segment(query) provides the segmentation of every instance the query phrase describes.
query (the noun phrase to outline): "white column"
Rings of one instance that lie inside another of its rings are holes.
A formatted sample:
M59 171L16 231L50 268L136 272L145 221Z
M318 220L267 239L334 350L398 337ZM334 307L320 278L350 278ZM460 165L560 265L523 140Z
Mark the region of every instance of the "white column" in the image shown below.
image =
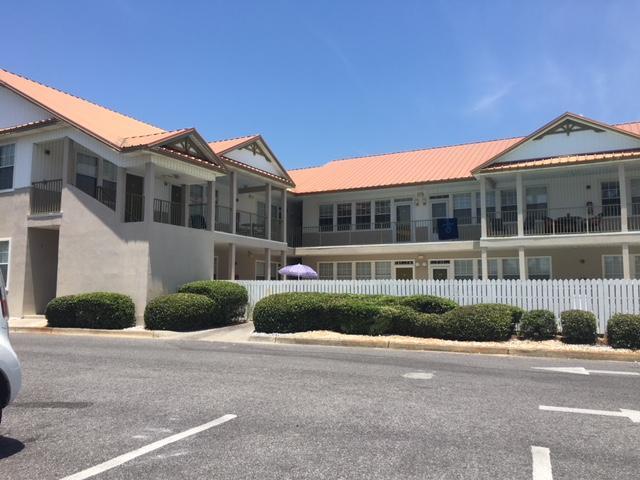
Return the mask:
M624 164L620 164L618 167L619 189L620 195L621 229L622 232L628 232L628 215L627 211L628 207L628 201L627 190L626 175L625 168Z
M481 251L481 261L482 277L481 275L482 280L488 280L489 276L488 275L488 253L486 248L482 248Z
M269 248L265 248L265 280L270 280L271 276L271 251Z
M623 273L623 278L626 280L631 279L630 259L629 250L629 244L622 244L622 251Z
M63 141L63 158L62 181L62 187L66 187L67 184L70 183L70 163L72 162L71 155L71 140L66 136Z
M126 198L126 168L117 167L116 197L116 209L115 209L117 221L123 222L125 217L124 214L125 210Z
M190 185L183 184L182 187L183 209L183 224L185 227L189 227L190 221L189 215L190 211L189 205L190 203Z
M271 214L272 196L272 187L270 183L267 183L265 189L266 187L266 210L265 214L266 218L265 220L266 224L266 239L271 240L272 226Z
M481 176L479 180L480 180L480 199L481 217L480 221L481 225L481 238L485 238L487 235L487 229L486 206L486 178ZM486 258L486 249L484 249L485 253L485 260Z
M155 165L150 161L145 164L144 191L144 220L147 224L153 222L153 221L155 190Z
M230 197L229 201L231 220L230 218L231 229L230 233L235 234L237 230L236 231L237 204L236 200L237 196L237 176L236 172L232 171L229 174L229 189Z
M207 181L207 196L206 203L207 201L206 217L207 229L211 231L215 230L215 181Z
M282 241L286 243L287 241L287 189L283 187L282 194L282 219L281 223L282 233ZM286 251L284 255L286 257Z
M519 270L520 280L525 280L527 279L526 270L526 264L525 251L524 247L520 247L518 252L519 266Z
M282 250L281 255L281 263L282 267L285 267L287 264L287 254L286 250ZM285 275L284 277L285 281L287 278Z
M228 270L229 280L235 280L235 275L236 253L236 245L232 243L229 244L228 265Z
M517 232L518 236L524 236L524 216L523 193L523 185L522 174L518 173L516 177L516 185L517 207Z

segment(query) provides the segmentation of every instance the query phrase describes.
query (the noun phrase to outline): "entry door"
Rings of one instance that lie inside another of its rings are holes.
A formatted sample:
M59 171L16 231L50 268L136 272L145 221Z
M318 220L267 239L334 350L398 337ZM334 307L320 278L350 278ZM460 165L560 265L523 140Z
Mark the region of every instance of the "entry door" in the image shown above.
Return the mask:
M433 199L431 202L432 231L434 239L438 239L438 218L448 218L448 198L444 198L442 199Z
M402 204L396 204L396 242L410 242L412 239L411 205L410 203L404 203Z
M396 267L395 270L395 276L397 280L413 280L413 268L411 267Z
M128 174L126 176L126 183L125 218L125 222L134 222L143 221L144 203L143 191L144 187L144 178L136 175Z

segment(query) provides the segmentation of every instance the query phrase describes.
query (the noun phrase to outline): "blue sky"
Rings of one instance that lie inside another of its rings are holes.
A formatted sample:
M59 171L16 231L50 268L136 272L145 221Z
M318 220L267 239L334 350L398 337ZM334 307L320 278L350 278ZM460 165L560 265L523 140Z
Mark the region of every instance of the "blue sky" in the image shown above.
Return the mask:
M182 2L111 0L107 2L61 1L51 2L16 2L3 12L0 66L165 128L196 127L207 139L220 139L261 132L287 168L316 165L339 158L525 135L564 111L571 111L607 122L640 121L640 43L637 39L640 3L632 0L604 1L383 1L232 1Z

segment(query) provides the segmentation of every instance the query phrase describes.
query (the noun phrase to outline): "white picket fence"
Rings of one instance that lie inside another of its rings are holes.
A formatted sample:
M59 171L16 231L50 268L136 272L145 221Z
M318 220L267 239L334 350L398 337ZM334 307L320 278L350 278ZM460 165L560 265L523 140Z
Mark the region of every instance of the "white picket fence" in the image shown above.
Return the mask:
M611 280L595 279L591 280L395 280L374 280L254 281L236 281L248 289L249 301L248 314L259 300L272 294L290 292L314 292L368 294L381 294L399 296L422 294L436 295L452 299L462 305L482 303L501 303L519 306L526 310L545 309L553 311L558 318L562 311L573 309L581 309L593 312L598 319L598 333L605 333L607 320L615 313L640 313L640 280Z

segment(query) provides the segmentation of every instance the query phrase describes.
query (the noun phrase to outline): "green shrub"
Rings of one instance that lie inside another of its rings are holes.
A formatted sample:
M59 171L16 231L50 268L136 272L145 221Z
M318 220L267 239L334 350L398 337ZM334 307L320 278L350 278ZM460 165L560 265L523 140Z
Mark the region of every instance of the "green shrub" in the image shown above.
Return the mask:
M330 294L314 293L282 293L266 297L257 302L253 310L253 317L254 327L257 332L272 333L288 333L315 330L336 330L338 321L329 305Z
M236 283L228 281L208 280L203 281L197 281L185 284L178 289L178 293L188 293L205 295L216 303L216 311L211 322L210 326L221 325L225 325L236 322L244 318L245 311L248 300L248 296L246 288Z
M526 311L518 306L504 305L509 308L511 314L512 320L512 328L511 333L513 334L516 332L518 324L521 322L522 318Z
M135 325L135 305L129 296L117 293L107 292L96 292L83 294L60 297L53 300L48 304L45 312L48 322L48 326L55 327L67 327L101 329L124 329Z
M211 323L215 317L217 307L214 301L204 295L188 293L177 293L159 297L149 302L145 309L144 316L145 328L151 330L189 331L211 328Z
M414 296L401 297L397 297L400 305L406 306L411 308L418 312L430 314L443 314L459 306L455 301L441 297L429 295L412 295Z
M76 319L76 295L69 295L55 298L48 303L45 310L45 315L48 327L63 327L72 328L77 326Z
M569 310L561 313L560 317L562 329L562 339L565 343L578 344L595 344L597 336L597 320L594 314L588 311L576 310Z
M628 314L615 314L610 319L607 326L607 339L609 344L614 348L619 348L640 349L640 315Z
M557 332L557 328L555 316L553 312L546 310L533 310L528 312L524 313L520 322L520 333L523 338L535 340L545 340L554 338Z
M371 333L375 335L381 334L410 336L426 338L442 338L443 334L442 321L440 315L421 313L405 306L400 305L398 306L385 306L381 307L375 322Z
M468 341L502 341L510 338L512 330L513 309L510 305L493 304L479 304L459 307L442 315L444 337L448 339Z

